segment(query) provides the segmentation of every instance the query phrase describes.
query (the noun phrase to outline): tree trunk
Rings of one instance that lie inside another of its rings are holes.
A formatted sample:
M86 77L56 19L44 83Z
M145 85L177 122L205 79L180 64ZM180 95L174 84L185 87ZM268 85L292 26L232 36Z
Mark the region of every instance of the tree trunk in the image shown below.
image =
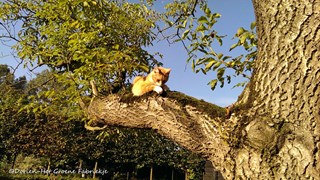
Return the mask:
M189 180L188 175L188 171L185 171L185 180Z
M253 0L257 22L258 44L258 56L255 62L254 72L251 80L233 108L233 113L230 118L224 117L225 109L187 96L176 92L168 92L165 97L147 95L140 97L133 97L129 95L111 95L107 97L95 96L86 110L94 122L101 122L110 125L152 129L169 138L192 151L200 154L212 162L213 166L222 172L225 179L320 179L320 161L319 157L320 139L320 89L319 85L320 75L320 26L320 5L319 1L293 0Z
M149 179L152 180L153 180L153 166L151 166L150 169L150 175Z
M98 166L98 162L96 160L93 173L93 178L97 177L96 176L96 174Z
M49 159L47 169L47 176L51 175L50 174L50 170L51 162Z
M249 109L244 109L241 120L247 121L245 131L240 148L235 151L236 155L235 177L247 177L261 179L265 178L286 179L299 177L303 179L320 179L319 149L320 145L320 104L319 100L320 94L319 82L320 78L320 30L320 1L292 0L279 1L273 0L253 0L256 17L258 38L258 56L255 62L254 74L248 87L249 91L248 101L246 105Z
M11 169L15 169L15 165L16 161L18 155L15 153L13 155L13 160L11 165Z
M81 159L80 158L79 163L78 171L82 170L83 160Z
M171 180L174 180L174 169L172 168L171 176Z

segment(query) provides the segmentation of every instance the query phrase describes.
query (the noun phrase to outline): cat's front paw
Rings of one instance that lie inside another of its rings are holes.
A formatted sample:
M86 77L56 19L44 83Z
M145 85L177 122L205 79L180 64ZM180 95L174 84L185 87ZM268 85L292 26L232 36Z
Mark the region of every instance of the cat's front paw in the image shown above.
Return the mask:
M163 91L163 89L159 86L155 86L153 90L159 94L161 94Z

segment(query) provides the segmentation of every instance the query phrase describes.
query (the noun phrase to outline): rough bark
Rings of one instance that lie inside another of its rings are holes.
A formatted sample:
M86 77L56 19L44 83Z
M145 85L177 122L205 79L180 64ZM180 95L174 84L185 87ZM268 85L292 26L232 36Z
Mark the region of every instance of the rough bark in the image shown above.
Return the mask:
M118 95L110 95L106 97L95 96L88 108L89 117L97 122L102 122L109 125L139 128L152 129L195 152L217 163L217 166L221 166L221 164L230 150L228 143L229 136L224 129L225 119L225 109L209 103L190 97L178 92L167 92L164 97L150 93L140 97L133 97L132 94Z
M194 99L176 92L169 92L166 97L156 96L146 96L139 98L124 97L119 95L111 95L107 97L95 97L88 108L88 112L92 118L110 125L153 129L193 151L201 154L210 160L226 179L320 179L320 156L319 152L320 144L320 89L319 85L320 75L320 13L320 2L316 0L253 0L257 23L258 43L258 56L255 62L255 69L252 79L235 105L232 116L228 118L223 117L224 109L216 107L203 101Z
M237 151L236 166L236 177L274 178L279 179L299 178L304 179L320 179L320 164L319 160L320 136L320 104L319 100L320 94L319 82L320 78L320 30L320 2L303 0L298 1L292 0L279 1L275 0L253 0L256 15L259 51L255 66L254 76L251 81L249 97L250 107L246 114L249 118L249 123L246 127L246 138L242 148Z

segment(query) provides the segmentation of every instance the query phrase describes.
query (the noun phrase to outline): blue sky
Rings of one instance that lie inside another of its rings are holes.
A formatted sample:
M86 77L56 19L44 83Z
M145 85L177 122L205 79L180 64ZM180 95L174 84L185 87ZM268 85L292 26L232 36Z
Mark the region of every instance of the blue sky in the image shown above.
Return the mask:
M155 42L153 47L147 47L148 51L153 52L160 52L163 56L162 61L165 67L173 68L169 80L167 84L171 90L179 91L189 95L224 107L236 101L243 89L239 87L231 88L238 82L245 81L241 78L234 79L231 85L225 84L225 88L220 88L219 83L215 91L211 90L207 83L216 76L214 72L204 75L200 73L196 74L192 72L190 64L186 64L187 56L185 51L181 43L169 44L163 41L157 43ZM214 26L217 32L221 35L228 35L224 38L222 47L216 47L217 51L225 54L226 55L231 55L236 56L246 52L236 49L229 53L229 47L237 41L231 39L239 27L243 27L247 28L250 27L250 23L254 21L254 13L251 0L209 0L209 8L214 12L222 14L222 16ZM0 44L0 64L8 64L14 68L19 62L10 56L11 48ZM18 77L24 75L29 79L36 76L20 66L15 75Z

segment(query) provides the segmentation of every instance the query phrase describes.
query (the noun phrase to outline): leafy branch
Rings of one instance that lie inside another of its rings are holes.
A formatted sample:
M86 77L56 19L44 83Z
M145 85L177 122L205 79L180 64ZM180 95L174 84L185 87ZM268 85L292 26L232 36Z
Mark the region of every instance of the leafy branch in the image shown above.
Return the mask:
M172 39L176 42L181 42L188 54L187 62L191 62L191 68L196 73L202 72L203 74L207 74L209 72L216 72L216 78L208 83L213 91L220 82L220 88L224 86L225 82L231 83L232 77L242 76L249 79L252 69L254 60L256 56L256 46L255 23L251 24L250 31L240 27L234 37L238 39L237 43L231 46L230 51L238 47L243 47L248 53L234 57L217 52L213 47L216 44L222 47L224 36L219 34L214 28L215 24L221 16L219 13L212 12L205 1L186 1L174 2L166 5L167 10L164 17L164 21L167 26L159 32L169 31L171 27L177 31L173 34L165 36L168 39ZM235 85L236 86L244 86L247 82L242 82ZM194 16L196 12L198 16ZM198 12L195 10L201 10Z

